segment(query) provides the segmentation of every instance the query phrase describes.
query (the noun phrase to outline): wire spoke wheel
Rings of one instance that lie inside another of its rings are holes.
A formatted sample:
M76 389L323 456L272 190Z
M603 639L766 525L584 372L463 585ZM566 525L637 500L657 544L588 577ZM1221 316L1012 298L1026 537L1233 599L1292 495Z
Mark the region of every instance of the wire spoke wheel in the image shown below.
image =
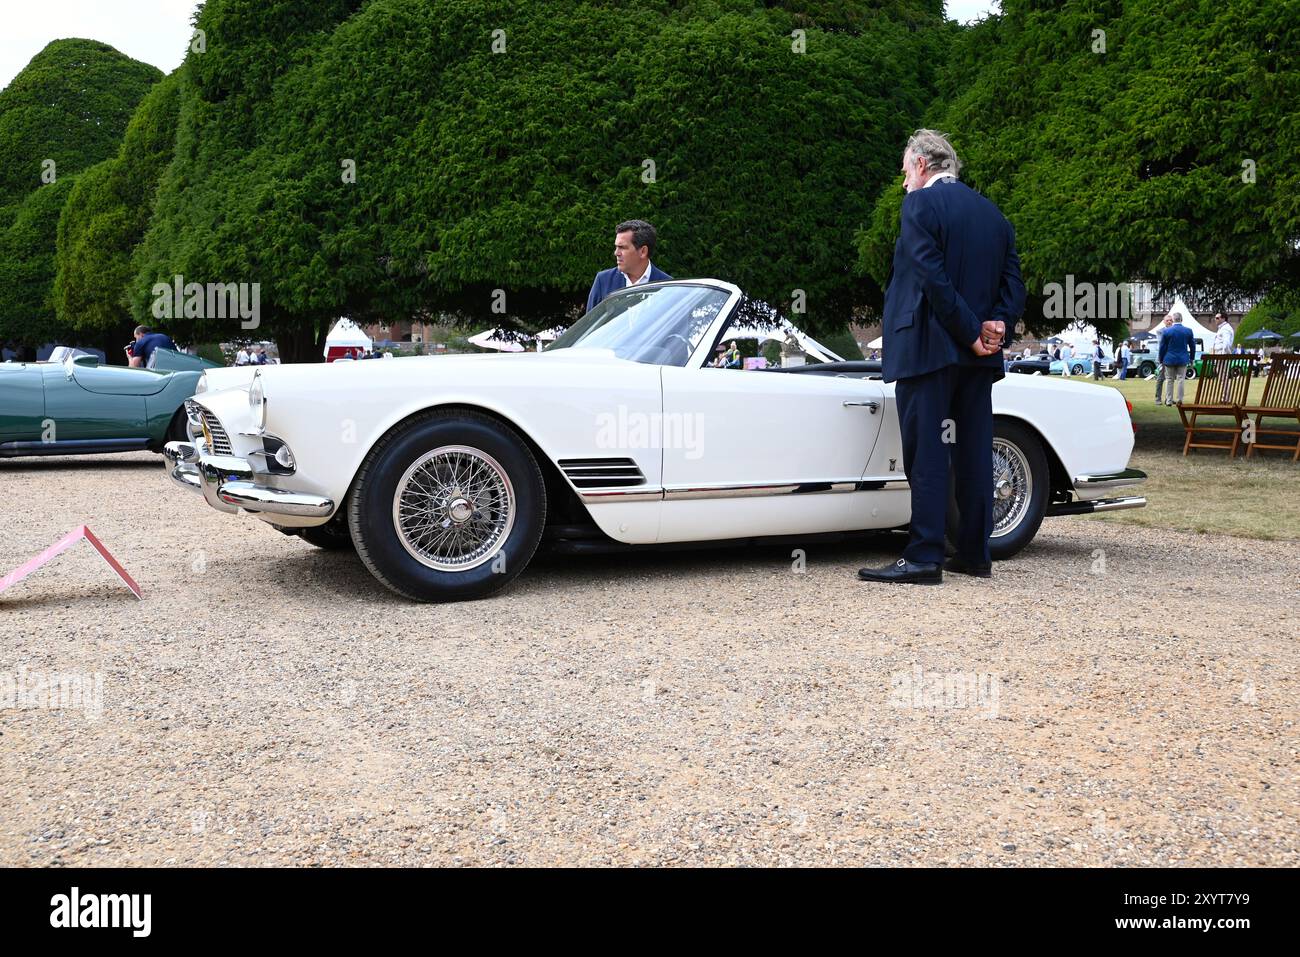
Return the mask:
M416 459L397 484L393 499L393 521L401 544L411 556L424 565L435 570L454 572L469 570L492 560L509 536L516 517L516 492L503 466L489 454L467 446L451 445L439 447Z
M1028 458L1018 446L996 436L993 442L993 538L1005 535L1015 529L1025 519L1033 494L1033 475Z

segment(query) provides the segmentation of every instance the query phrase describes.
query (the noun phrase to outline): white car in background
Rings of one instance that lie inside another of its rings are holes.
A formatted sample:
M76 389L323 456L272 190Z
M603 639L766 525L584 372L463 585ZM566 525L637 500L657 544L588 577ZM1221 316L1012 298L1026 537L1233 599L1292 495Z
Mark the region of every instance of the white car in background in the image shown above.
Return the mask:
M878 362L843 361L730 283L701 278L628 287L601 302L542 353L417 357L388 361L213 370L188 405L189 440L166 445L169 476L224 512L243 511L320 547L353 547L380 583L413 600L453 600L487 596L521 573L541 543L572 552L663 544L780 540L907 527L911 512L892 384L881 382ZM994 387L994 558L1006 559L1030 543L1044 516L1138 507L1144 498L1109 496L1146 478L1127 466L1134 439L1129 409L1118 390L1011 375ZM706 363L731 329L752 329L758 323L833 360L785 369L749 370L710 368Z

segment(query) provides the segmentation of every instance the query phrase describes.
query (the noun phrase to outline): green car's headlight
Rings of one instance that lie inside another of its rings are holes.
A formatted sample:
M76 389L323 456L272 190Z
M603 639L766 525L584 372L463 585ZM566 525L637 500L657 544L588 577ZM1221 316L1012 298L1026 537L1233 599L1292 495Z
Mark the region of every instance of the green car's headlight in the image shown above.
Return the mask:
M249 392L249 404L254 426L259 431L265 430L267 404L260 371L255 374Z

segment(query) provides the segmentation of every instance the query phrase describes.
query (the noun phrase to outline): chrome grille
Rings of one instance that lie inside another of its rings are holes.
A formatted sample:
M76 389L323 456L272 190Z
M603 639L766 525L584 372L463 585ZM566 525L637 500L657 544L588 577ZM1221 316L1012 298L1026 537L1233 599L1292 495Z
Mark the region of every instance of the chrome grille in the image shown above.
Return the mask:
M595 458L558 460L559 467L578 489L637 486L645 483L645 477L632 458Z
M212 444L211 453L221 455L233 455L233 449L228 434L217 417L210 410L191 400L187 400L186 405L187 412L192 413L196 412L203 417L212 438Z

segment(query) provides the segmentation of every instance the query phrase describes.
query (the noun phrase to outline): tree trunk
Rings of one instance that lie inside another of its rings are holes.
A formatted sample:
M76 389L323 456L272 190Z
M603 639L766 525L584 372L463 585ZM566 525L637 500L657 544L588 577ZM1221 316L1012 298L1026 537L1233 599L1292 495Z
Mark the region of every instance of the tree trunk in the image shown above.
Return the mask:
M305 320L292 328L276 334L275 339L282 363L294 363L323 362L324 341L316 323L310 320Z

